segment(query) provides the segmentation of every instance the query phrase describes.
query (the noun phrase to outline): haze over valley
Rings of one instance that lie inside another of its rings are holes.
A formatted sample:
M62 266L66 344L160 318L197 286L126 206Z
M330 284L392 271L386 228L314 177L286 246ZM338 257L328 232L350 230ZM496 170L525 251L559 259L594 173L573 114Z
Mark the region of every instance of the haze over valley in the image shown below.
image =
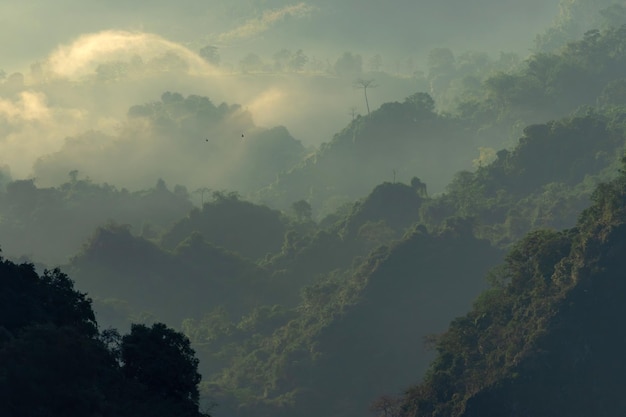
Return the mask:
M619 383L626 365L618 319L626 302L623 269L626 215L626 2L607 0L496 1L490 0L352 1L216 0L79 2L75 0L23 2L9 0L0 4L0 301L0 414L4 416L358 417L622 415L626 409Z

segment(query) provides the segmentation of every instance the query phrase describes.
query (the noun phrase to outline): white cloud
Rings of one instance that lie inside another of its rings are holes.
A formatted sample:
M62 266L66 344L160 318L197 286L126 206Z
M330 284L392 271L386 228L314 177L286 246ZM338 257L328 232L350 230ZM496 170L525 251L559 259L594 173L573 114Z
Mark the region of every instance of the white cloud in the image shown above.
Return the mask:
M316 9L303 2L298 4L288 6L278 9L270 10L266 11L258 18L248 20L242 25L219 36L218 41L224 43L235 40L247 39L258 35L264 32L283 19L289 16L299 18L309 15Z
M109 30L91 34L83 35L70 44L58 47L46 60L46 69L50 75L70 78L93 73L99 64L112 61L130 62L133 58L138 56L145 61L157 58L168 52L174 53L188 65L190 73L206 73L217 72L215 68L205 61L194 52L179 44L167 40L155 34L114 30Z

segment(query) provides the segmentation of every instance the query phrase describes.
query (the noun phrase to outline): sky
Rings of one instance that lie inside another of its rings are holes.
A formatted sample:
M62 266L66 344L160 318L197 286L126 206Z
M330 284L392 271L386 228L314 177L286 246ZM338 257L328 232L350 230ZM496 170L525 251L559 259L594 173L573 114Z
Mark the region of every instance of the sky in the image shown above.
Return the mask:
M119 136L128 126L127 112L131 106L156 101L166 91L207 96L215 103L236 103L251 114L256 125L267 129L281 124L308 148L327 142L352 119L351 112L366 113L361 91L354 88L355 75L339 76L333 73L333 65L345 51L362 57L364 71L375 54L382 56L382 70L394 76L377 76L377 88L368 92L372 109L387 101L401 100L423 87L413 78L413 71L426 69L424 60L431 48L448 47L455 51L510 52L528 55L535 35L550 24L557 14L558 0L525 2L484 0L398 0L386 2L363 0L290 2L282 0L210 0L152 1L90 0L28 1L5 0L0 3L0 68L7 76L0 85L0 167L9 167L13 178L29 178L37 174L33 167L48 155L71 158L71 152L61 155L72 139L94 131L93 137L109 137L112 143L84 143L80 146L116 146L133 138ZM282 49L303 51L309 60L299 71L281 72L274 69L275 54ZM198 56L200 47L215 45L221 58L216 66ZM242 60L254 53L263 63L254 71L242 71Z

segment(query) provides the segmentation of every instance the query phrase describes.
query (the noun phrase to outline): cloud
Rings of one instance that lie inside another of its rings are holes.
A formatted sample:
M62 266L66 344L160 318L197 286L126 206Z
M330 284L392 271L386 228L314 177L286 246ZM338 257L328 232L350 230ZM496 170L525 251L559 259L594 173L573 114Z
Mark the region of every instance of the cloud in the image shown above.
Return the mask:
M216 69L205 61L194 52L179 44L167 40L155 34L114 30L109 30L81 36L69 45L62 45L50 54L45 63L46 69L49 75L69 78L93 73L99 64L114 61L131 62L133 58L138 57L145 61L157 59L168 53L173 53L185 62L191 73L207 73L216 72Z
M230 41L246 39L256 36L264 32L278 22L287 17L292 17L301 18L309 15L316 9L303 2L298 4L284 7L279 9L269 10L264 12L261 17L248 20L242 25L228 32L221 34L218 38L219 43L226 43Z
M71 134L75 134L86 128L84 111L73 108L50 108L46 95L40 92L30 91L22 91L13 99L0 99L0 165L9 164L13 173L21 177L30 175L33 162L41 155L57 151L63 144L63 136Z
M252 99L247 107L255 117L256 122L262 125L268 126L277 123L276 117L277 109L283 109L289 105L286 99L290 97L282 90L276 87L271 87Z
M204 163L190 164L197 155L193 152L179 154L180 141L156 142L150 126L137 125L137 120L129 121L127 113L132 106L156 102L165 91L209 97L216 106L222 102L240 104L257 126L270 127L283 124L298 139L309 145L327 140L349 120L347 111L354 103L357 92L344 80L327 75L295 74L267 74L260 76L219 71L185 47L152 34L117 30L85 34L66 44L56 47L41 64L42 72L26 72L21 83L0 82L0 165L9 164L14 178L27 178L35 175L40 185L53 185L64 179L70 170L78 169L95 179L123 186L144 186L151 183L157 174L171 181L192 185L196 177L235 188L231 166L238 165L217 149L202 146ZM114 168L110 161L129 160L136 157L136 169L123 172ZM226 124L234 128L222 136L239 138L242 132L239 121L229 119ZM157 172L147 155L156 152L164 159L172 159L173 164L156 164L161 171ZM285 9L265 15L268 22L286 13ZM172 136L181 136L194 127L192 123ZM183 62L183 66L167 66L169 56L174 64ZM204 139L209 132L197 131L198 138ZM236 149L232 149L229 158L239 158ZM198 166L198 173L191 175L190 166ZM213 166L207 168L209 158ZM126 149L118 155L118 149Z

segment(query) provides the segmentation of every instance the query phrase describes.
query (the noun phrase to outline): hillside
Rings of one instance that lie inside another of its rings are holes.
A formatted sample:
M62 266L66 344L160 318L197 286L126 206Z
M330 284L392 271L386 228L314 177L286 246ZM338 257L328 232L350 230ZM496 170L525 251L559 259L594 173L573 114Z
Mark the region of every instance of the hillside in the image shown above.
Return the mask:
M467 309L474 297L485 287L484 273L499 260L499 251L484 241L476 240L467 229L451 227L443 233L431 235L423 229L417 229L395 244L375 251L353 270L333 273L303 289L299 305L291 310L272 308L256 310L239 321L229 322L213 314L200 321L189 321L183 326L198 348L199 355L208 363L213 363L213 370L206 374L208 394L216 399L224 413L242 416L263 415L359 415L378 393L399 390L412 380L414 374L424 371L431 356L423 350L423 338L432 333L441 331L449 320ZM388 342L402 339L400 344Z
M502 149L510 148L521 135L541 135L540 131L532 131L529 126L568 117L583 118L596 112L603 113L625 104L622 70L625 60L626 29L622 27L588 32L584 37L550 53L535 53L517 67L508 68L501 63L486 62L478 73L480 56L455 57L451 51L439 50L434 56L431 71L427 76L431 86L430 94L422 92L411 95L401 102L387 102L369 114L357 118L318 150L295 166L280 173L274 182L260 191L259 198L283 208L300 199L308 200L316 212L326 215L342 203L362 196L378 183L398 179L405 182L416 176L426 183L431 193L441 193L457 172L485 165ZM433 95L446 102L447 111L438 110Z
M160 37L123 31L89 35L62 52L70 55L91 42L119 39L132 46L106 56L94 72L51 79L43 68L31 67L32 79L0 76L0 138L0 152L12 165L0 165L0 244L9 261L0 257L0 416L8 403L7 417L41 416L144 417L201 417L210 403L215 417L359 417L372 412L380 417L621 416L626 408L619 379L626 366L618 355L626 346L617 321L625 311L626 286L622 284L626 237L626 25L619 26L622 3L562 0L560 18L537 41L537 50L525 59L503 52L496 60L485 53L440 47L429 50L425 71L391 75L377 58L368 72L359 54L347 51L325 69L308 72L305 53L286 49L239 72L217 73L218 47L205 49L202 58ZM218 7L236 28L267 18L264 43L277 34L320 33L320 20L337 22L324 36L351 28L350 36L369 39L383 7L372 2L332 4L325 0L292 5L281 1L237 1ZM305 92L317 85L325 101L343 107L341 84L367 109L337 112L336 120L352 120L323 145L307 148L285 126L266 127L255 118L259 109L297 124L306 118L310 131L322 137L335 124L319 115L333 110ZM472 4L455 1L433 4L431 13L461 12L480 22L507 7L530 8L510 1L475 0ZM399 0L388 15L418 31L423 15L403 15L428 3ZM254 84L253 104L214 103L208 93L218 84L235 99ZM39 137L43 153L25 152L21 167L33 161L32 176L16 175L14 158L49 127L49 136ZM393 79L406 98L378 105L374 95ZM115 110L108 114L77 104L101 93ZM207 5L190 0L182 2L200 14ZM357 6L363 9L362 20L344 18ZM155 55L148 61L127 51ZM155 82L164 93L152 100ZM388 36L412 42L399 31ZM168 6L157 0L154 15ZM123 5L131 13L145 6ZM175 51L160 58L164 45ZM599 29L578 33L592 23Z
M623 346L619 328L611 324L622 314L626 292L623 281L626 214L623 209L626 198L626 174L622 173L618 179L598 187L593 198L594 204L582 214L576 227L562 232L536 231L519 242L507 256L505 264L492 275L494 286L481 296L470 313L454 321L437 344L438 355L423 383L410 389L402 401L399 416L474 416L519 415L550 416L556 413L573 416L604 415L620 415L626 406L617 386L625 367L619 356Z

